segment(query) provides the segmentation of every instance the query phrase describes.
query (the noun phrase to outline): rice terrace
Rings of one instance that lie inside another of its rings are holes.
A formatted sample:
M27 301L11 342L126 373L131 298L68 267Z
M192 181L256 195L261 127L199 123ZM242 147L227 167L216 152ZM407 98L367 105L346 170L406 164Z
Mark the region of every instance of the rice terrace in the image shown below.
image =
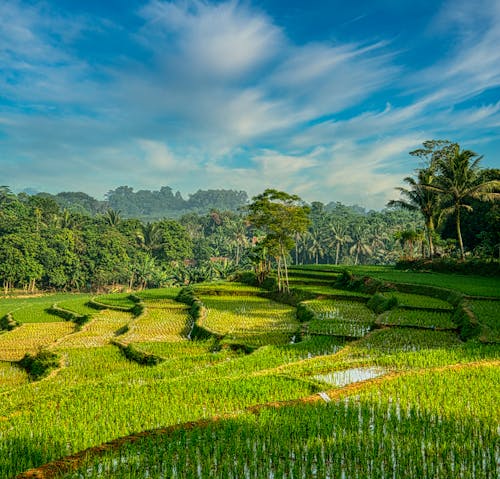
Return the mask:
M490 311L500 306L500 279L461 276L461 292L450 287L451 275L439 273L408 273L389 267L352 268L351 285L340 267L326 266L292 267L289 280L302 283L293 288L286 304L279 302L280 296L267 290L237 282L199 283L192 287L148 289L134 294L81 295L61 294L2 300L2 307L19 326L0 335L1 375L0 476L21 478L195 477L458 477L491 478L498 474L500 402L499 322L492 322ZM36 382L15 361L40 351L58 358L49 373ZM373 311L384 299L395 298L396 305L378 315ZM354 285L357 273L364 278L363 286ZM79 326L77 318L87 315L87 322Z

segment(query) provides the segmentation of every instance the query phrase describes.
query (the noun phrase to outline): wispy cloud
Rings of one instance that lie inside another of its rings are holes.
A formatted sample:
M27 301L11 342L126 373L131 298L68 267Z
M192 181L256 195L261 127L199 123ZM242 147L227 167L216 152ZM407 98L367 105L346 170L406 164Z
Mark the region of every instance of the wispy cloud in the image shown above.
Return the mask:
M481 96L500 86L500 6L495 0L481 0L480 9L463 0L445 6L430 23L428 38L448 39L447 57L430 60L417 69L405 63L404 49L394 41L358 37L359 41L297 40L267 12L241 1L211 2L195 0L145 2L136 12L133 29L109 19L62 13L48 2L33 4L15 0L0 5L0 164L7 183L19 187L32 186L54 190L82 189L98 195L119 184L155 188L165 183L186 193L202 187L247 189L252 195L269 186L290 190L312 199L365 203L370 207L383 207L397 183L415 167L406 154L423 140L434 137L483 141L481 135L500 125L500 103L494 98ZM112 58L98 57L84 46L108 35L119 35L123 45Z

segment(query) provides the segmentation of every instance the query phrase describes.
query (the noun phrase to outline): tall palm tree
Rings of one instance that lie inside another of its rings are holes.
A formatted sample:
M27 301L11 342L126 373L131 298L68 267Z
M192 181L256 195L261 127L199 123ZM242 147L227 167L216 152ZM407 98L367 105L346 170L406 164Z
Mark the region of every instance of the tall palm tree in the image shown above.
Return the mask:
M430 167L418 170L417 178L409 177L404 178L404 181L409 184L409 188L400 187L396 188L400 193L403 199L397 200L391 200L386 205L390 207L399 207L411 211L420 211L424 218L425 226L429 248L429 255L432 259L434 255L434 249L433 238L435 230L435 226L439 212L438 206L439 198L436 190L432 189L429 186L434 184L435 178L435 166Z
M323 257L325 252L323 248L321 230L317 228L312 228L308 233L307 237L308 243L308 253L312 256L310 257L315 259L315 264L319 264L319 257Z
M333 236L331 240L331 246L335 245L335 265L338 265L339 257L340 252L342 247L346 244L352 241L351 237L348 233L348 228L346 224L338 222L336 223L330 223L329 228Z
M366 256L372 254L372 250L369 243L366 233L366 227L358 223L353 226L352 233L352 239L353 243L349 250L350 255L355 254L355 264L357 266L360 254Z
M436 166L439 173L435 181L427 186L429 190L437 193L442 199L441 215L453 215L455 219L456 231L462 259L465 260L464 248L461 231L461 210L473 211L473 209L466 201L472 199L478 199L484 201L492 201L500 199L500 181L496 180L485 181L481 178L479 163L483 157L470 150L461 150L459 144L454 144L450 147L449 154L436 160Z

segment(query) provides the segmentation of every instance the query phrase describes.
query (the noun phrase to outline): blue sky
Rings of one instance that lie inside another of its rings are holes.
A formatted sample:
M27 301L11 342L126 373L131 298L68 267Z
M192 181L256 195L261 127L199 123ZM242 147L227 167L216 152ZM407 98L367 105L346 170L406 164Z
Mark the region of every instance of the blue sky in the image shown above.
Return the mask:
M378 209L395 196L394 188L419 165L408 153L427 139L449 139L484 155L482 166L500 168L500 4L499 0L407 1L295 1L261 0L236 2L180 1L65 0L31 1L6 0L0 3L0 182L18 191L29 186L44 191L85 191L101 199L108 190L126 184L138 189L156 189L165 184L185 194L208 188L245 189L251 196L270 186L298 194L308 201L337 201Z

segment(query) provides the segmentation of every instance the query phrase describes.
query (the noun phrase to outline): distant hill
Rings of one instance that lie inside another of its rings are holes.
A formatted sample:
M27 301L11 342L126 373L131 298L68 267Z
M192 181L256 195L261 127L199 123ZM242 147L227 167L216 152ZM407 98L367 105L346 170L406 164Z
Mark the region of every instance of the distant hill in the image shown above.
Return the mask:
M158 191L142 190L135 191L131 186L121 186L108 192L104 201L100 201L82 192L62 192L55 195L43 193L43 196L50 197L56 201L60 206L71 211L93 216L104 212L109 208L121 212L121 216L127 218L136 218L147 221L153 221L165 218L177 218L188 213L196 213L203 214L208 213L212 210L229 211L236 211L248 202L248 197L246 191L240 191L220 189L199 190L193 194L189 194L188 200L184 199L178 190L175 194L170 186L163 186Z

